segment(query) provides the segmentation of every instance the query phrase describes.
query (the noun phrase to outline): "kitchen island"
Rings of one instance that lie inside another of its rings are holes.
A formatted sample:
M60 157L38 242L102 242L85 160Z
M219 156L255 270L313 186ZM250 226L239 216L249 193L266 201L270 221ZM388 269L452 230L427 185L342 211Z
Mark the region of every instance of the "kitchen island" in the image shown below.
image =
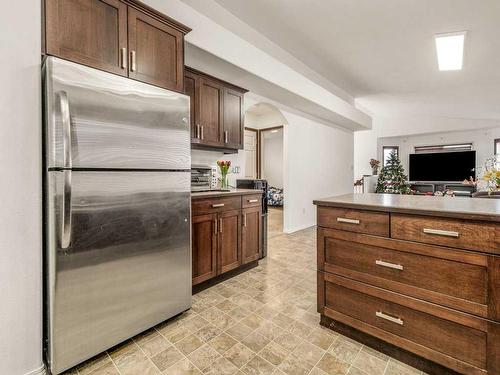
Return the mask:
M235 274L256 266L262 253L262 190L244 189L233 189L226 191L215 190L209 191L195 192L191 193L192 217L192 280L195 291L202 289Z
M316 200L317 209L318 311L321 315L321 324L329 327L429 373L500 374L500 200L373 194L351 194L342 196Z

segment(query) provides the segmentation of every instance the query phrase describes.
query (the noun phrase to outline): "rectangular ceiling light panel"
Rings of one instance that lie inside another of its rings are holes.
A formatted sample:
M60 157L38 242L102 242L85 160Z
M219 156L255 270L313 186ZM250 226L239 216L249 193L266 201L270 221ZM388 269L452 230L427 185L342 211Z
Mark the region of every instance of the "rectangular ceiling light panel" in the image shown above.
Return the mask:
M441 34L436 34L435 38L439 69L440 71L461 70L463 66L464 46L466 32L460 32Z

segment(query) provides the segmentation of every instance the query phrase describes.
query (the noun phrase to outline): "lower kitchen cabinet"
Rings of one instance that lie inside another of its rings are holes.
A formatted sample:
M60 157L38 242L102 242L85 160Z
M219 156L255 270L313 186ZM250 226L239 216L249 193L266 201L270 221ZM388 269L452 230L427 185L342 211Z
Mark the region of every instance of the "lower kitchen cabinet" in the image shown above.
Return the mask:
M242 240L241 244L242 254L242 263L245 264L259 259L261 254L261 240L262 232L261 227L262 214L261 207L256 207L246 208L242 210L242 216L243 220L242 227Z
M219 213L219 255L220 273L224 273L236 268L241 265L240 232L241 234L240 214L240 210L236 210Z
M197 215L192 217L192 273L193 285L204 281L216 276L217 272L217 214L206 214L202 215Z
M257 261L260 257L262 232L261 225L261 200L251 199L256 201L252 207L241 208L244 197L235 195L210 198L192 199L192 284L196 285L237 268L245 264Z

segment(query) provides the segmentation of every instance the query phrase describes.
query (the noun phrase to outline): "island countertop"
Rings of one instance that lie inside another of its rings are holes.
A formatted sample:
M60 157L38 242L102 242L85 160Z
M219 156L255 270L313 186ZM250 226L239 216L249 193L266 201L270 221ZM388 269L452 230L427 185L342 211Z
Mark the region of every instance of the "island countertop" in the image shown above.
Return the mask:
M478 198L448 197L384 194L369 193L365 194L349 194L314 200L314 205L337 207L400 213L409 213L432 216L442 216L462 219L483 220L487 221L500 222L500 200L496 199Z

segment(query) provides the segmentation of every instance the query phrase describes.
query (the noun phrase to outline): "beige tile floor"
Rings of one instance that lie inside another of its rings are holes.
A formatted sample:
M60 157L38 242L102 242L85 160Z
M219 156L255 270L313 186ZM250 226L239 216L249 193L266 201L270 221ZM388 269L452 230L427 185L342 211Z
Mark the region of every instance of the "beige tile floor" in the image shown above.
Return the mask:
M212 374L217 375L235 374L240 375L326 375L418 375L422 373L361 344L320 326L316 306L316 258L315 227L286 236L277 230L270 233L268 257L255 268L195 295L191 310L172 320L164 323L97 357L66 373L82 375L188 375ZM275 221L282 219L278 210L269 215L273 222L269 224L274 228L281 225Z

